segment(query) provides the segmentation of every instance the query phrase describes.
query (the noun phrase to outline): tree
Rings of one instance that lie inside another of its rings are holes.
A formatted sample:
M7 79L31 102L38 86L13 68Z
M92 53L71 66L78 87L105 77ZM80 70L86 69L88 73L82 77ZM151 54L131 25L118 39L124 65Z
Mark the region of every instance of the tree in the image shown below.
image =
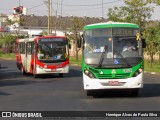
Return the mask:
M11 19L7 18L5 21L6 26L7 25L11 25L15 23L15 21L14 23Z
M158 5L160 5L160 0L146 0L150 3L154 3Z
M135 23L139 25L141 29L141 33L143 33L143 36L146 40L147 45L146 50L150 57L150 62L152 67L153 57L157 51L157 49L155 49L155 45L157 45L157 38L156 34L158 31L156 24L152 21L153 22L147 22L147 20L151 18L151 13L153 12L153 8L148 6L148 4L153 3L153 2L159 4L159 0L155 1L157 0L151 1L153 0L126 0L124 1L126 5L127 6L118 7L114 7L114 9L108 9L108 19L110 20L122 22L128 22Z
M39 34L44 36L48 34L48 32L44 30Z
M8 34L4 36L1 35L0 38L0 46L4 45L5 51L6 53L10 53L13 52L14 47L13 44L15 42L16 38L15 36Z
M156 36L157 43L157 47L156 47L159 58L158 57L159 61L159 65L160 63L160 23L159 21L157 27L154 27L157 29Z
M69 40L73 40L75 44L75 51L76 57L76 61L78 61L78 53L80 49L78 48L77 43L80 31L81 29L82 31L83 24L82 20L76 17L75 16L72 20L72 25L70 29L69 30L71 34L67 34L67 35L69 39Z
M154 61L153 57L158 51L158 39L160 39L160 37L158 33L160 33L160 29L159 31L160 28L159 23L154 21L150 21L146 24L145 29L144 33L143 31L144 38L145 36L147 46L146 47L146 52L149 54L150 58L151 67L152 67L153 59Z
M151 17L151 12L153 12L153 8L152 8L148 6L147 6L149 2L145 0L126 0L124 1L126 5L126 6L119 7L115 7L112 9L113 8L108 9L108 20L115 21L124 22L128 22L135 23L139 25L141 26L139 27L143 27L146 20L146 19L150 19Z

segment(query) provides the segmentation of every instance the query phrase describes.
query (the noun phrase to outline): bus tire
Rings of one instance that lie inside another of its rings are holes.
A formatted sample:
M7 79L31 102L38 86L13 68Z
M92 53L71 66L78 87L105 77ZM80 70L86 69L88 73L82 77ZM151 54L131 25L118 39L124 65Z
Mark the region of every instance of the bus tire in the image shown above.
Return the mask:
M33 73L33 77L36 78L38 78L38 73L37 75L34 68L32 68Z
M38 75L37 74L33 74L34 79L35 78L38 78Z
M132 90L132 95L134 96L138 96L139 94L139 89L137 88Z
M63 73L59 73L59 77L63 78L61 77L63 77Z
M129 89L131 90L129 92L131 96L138 96L139 94L139 89L137 88L133 89Z
M22 75L26 75L26 72L22 66L21 67L21 71Z
M93 95L93 91L91 90L86 90L86 95L88 96L92 96Z

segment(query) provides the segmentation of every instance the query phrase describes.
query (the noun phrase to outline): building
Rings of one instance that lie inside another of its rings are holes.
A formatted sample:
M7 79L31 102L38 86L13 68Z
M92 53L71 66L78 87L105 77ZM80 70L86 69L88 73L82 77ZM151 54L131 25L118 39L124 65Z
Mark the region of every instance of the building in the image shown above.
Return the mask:
M9 30L8 26L5 24L7 17L8 19L7 15L1 13L0 16L0 32L8 32Z

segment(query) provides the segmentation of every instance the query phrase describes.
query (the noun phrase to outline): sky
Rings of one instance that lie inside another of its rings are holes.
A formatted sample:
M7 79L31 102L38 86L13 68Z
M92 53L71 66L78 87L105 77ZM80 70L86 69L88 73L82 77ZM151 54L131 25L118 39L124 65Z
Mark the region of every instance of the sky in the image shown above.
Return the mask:
M102 17L107 18L107 14L108 8L112 8L115 6L119 7L125 5L123 1L123 0L52 0L53 14L54 17L56 14L56 10L57 10L59 15L66 16L77 16L84 17L82 16L95 17ZM28 10L28 14L32 14L40 16L48 15L48 8L44 1L49 1L47 0L0 0L0 13L8 14L12 14L13 12L13 8L19 6L19 5L22 6L26 7ZM152 13L152 18L150 19L156 20L160 20L160 6L152 5L151 6L155 7L154 9L154 13ZM58 1L58 5L56 4L57 2ZM103 1L103 6L102 4Z

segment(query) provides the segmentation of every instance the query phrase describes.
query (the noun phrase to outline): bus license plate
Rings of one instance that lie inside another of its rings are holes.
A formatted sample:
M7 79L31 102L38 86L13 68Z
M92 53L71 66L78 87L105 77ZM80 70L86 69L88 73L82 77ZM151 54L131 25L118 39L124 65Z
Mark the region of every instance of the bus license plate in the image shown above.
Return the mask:
M55 69L51 69L52 72L55 72L57 70Z
M119 81L109 81L108 84L110 86L118 86L119 85Z

